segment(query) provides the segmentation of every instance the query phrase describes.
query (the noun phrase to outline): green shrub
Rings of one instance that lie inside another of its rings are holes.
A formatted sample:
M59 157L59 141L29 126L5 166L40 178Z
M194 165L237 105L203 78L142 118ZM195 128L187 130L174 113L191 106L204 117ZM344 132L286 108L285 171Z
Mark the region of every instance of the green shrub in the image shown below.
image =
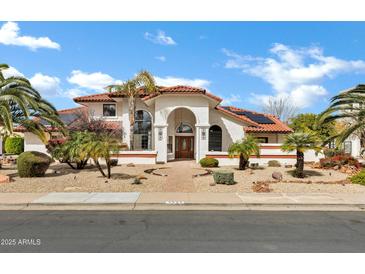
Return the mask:
M19 154L23 152L24 150L24 138L16 136L17 137L10 137L6 138L5 145L5 152L9 154Z
M17 160L17 165L18 173L20 177L43 177L50 164L52 160L50 157L43 153L35 151L27 151L29 152L24 152L20 154Z
M225 184L230 185L235 184L234 177L234 173L230 171L217 171L213 172L213 177L216 184Z
M268 166L271 167L281 167L281 165L279 161L275 160L272 160L268 161Z
M219 163L220 162L216 159L215 158L211 158L205 157L206 158L202 158L199 162L202 168L203 167L218 167Z
M363 185L365 186L365 169L362 170L358 173L357 174L352 176L353 177L350 177L351 182L354 184L358 184Z

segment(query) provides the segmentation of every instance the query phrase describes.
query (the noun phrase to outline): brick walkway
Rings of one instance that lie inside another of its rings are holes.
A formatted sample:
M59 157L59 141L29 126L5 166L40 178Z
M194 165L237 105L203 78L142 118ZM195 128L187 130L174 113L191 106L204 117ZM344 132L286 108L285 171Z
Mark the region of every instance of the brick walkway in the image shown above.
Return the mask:
M167 169L164 173L168 175L167 178L167 183L165 189L166 192L195 192L196 190L193 181L193 174L197 173L197 171L193 169L199 167L194 160L189 160L185 161L179 161L169 162L168 165L169 169Z

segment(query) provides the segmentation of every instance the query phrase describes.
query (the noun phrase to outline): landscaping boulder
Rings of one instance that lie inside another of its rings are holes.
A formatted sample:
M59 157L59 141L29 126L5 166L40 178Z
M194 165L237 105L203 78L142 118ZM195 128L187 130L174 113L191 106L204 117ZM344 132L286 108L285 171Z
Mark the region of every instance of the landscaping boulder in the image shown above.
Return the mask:
M223 171L217 171L213 172L213 174L214 182L218 184L225 184L230 185L235 184L234 177L234 173L230 171L226 171L222 170Z
M0 183L9 183L10 181L10 180L9 176L8 176L1 174L0 175Z
M273 172L272 174L272 178L276 180L282 180L283 176L281 172Z
M134 167L136 166L132 163L129 163L128 162L127 167Z
M286 163L285 168L292 168L293 166L294 165L287 164Z

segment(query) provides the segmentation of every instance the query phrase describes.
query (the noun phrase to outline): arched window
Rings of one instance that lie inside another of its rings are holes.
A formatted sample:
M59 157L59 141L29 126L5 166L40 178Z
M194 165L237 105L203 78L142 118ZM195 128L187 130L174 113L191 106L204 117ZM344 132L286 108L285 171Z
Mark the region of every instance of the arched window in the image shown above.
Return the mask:
M209 142L208 147L209 151L222 151L222 131L220 127L216 125L214 125L209 128Z
M134 150L151 150L152 148L152 119L150 114L146 111L142 110L139 110L135 112L134 134Z
M193 130L190 125L189 125L185 123L181 123L177 129L176 128L176 133L193 133Z

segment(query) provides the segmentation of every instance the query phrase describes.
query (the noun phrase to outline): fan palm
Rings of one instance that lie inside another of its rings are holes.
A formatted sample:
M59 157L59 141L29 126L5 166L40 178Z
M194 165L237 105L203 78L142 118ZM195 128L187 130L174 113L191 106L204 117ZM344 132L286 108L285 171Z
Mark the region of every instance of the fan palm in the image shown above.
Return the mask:
M246 169L249 163L249 157L253 154L255 154L258 158L260 155L260 149L257 140L253 137L249 135L248 134L245 138L232 144L231 145L228 150L229 156L233 157L237 155L239 156L239 169L242 170Z
M132 79L127 81L120 85L111 85L106 88L111 92L116 92L125 95L129 98L129 106L130 138L130 150L134 150L134 126L135 122L136 102L136 98L140 93L142 88L146 94L154 93L158 91L155 81L152 75L148 71L142 70Z
M40 96L39 92L34 89L31 84L26 78L13 76L5 78L2 72L10 67L5 64L0 64L0 123L9 134L13 133L14 124L17 124L38 135L42 141L46 142L45 130L45 126L40 122L40 116L43 121L46 121L52 125L56 126L63 131L63 123L59 118L56 110L52 105L52 104L45 100ZM38 117L39 119L33 119Z
M365 137L365 85L359 85L354 88L331 98L331 104L325 111L320 114L317 122L319 126L327 124L336 121L346 124L343 130L334 135L325 142L327 143L332 140L336 140L338 146L344 141L352 134L358 134L361 138Z
M304 153L305 151L313 149L318 152L321 150L320 144L320 140L317 135L313 133L298 132L296 133L292 133L287 136L281 148L284 151L289 152L296 151L296 155L297 161L296 166L296 170L294 175L299 178L304 178Z

